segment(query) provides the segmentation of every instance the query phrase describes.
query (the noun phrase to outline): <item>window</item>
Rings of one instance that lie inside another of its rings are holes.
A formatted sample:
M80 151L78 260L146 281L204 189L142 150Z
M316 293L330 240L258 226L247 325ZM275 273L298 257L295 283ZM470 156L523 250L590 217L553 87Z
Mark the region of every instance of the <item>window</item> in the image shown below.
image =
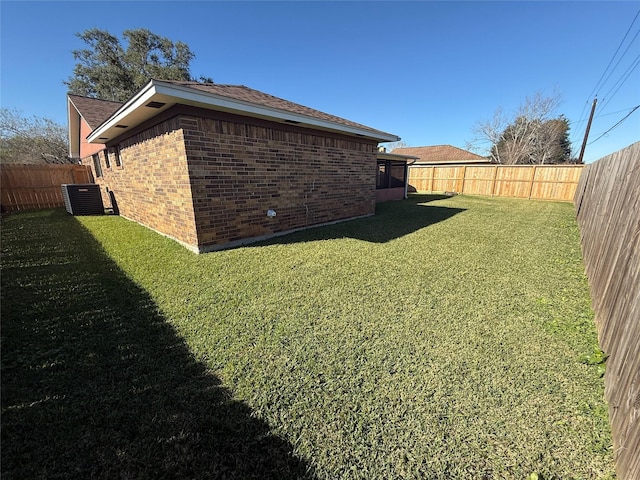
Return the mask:
M104 152L104 156L106 168L111 168L108 151L108 149L105 149Z
M92 157L93 161L96 178L101 177L103 176L99 156L98 154L94 154Z
M392 163L389 170L389 188L396 188L400 187L404 188L405 184L405 164L403 163L400 164Z
M117 146L111 148L112 153L115 163L117 167L122 167L120 153L120 149L119 145L115 145Z
M377 189L396 188L402 188L405 186L406 172L406 165L404 162L392 161L379 161L378 166L376 187Z
M388 188L388 177L385 163L379 163L378 166L376 189L381 189Z

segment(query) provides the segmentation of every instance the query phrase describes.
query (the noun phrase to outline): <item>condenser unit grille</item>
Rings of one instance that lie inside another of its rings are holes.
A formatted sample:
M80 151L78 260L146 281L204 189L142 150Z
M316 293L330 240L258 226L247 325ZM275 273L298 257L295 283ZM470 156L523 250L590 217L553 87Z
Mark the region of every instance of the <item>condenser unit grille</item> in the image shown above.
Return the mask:
M73 215L104 215L104 208L99 185L95 184L63 184L61 186L65 207L67 212Z

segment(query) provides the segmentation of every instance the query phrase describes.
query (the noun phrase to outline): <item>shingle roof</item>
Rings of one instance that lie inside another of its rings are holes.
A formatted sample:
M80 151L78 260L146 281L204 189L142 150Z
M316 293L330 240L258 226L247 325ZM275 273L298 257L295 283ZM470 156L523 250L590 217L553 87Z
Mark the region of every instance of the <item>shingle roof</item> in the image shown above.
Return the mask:
M476 161L480 163L490 161L485 157L481 156L460 148L449 145L438 145L434 146L410 147L396 148L391 152L395 154L412 155L420 159L415 163L450 163Z
M68 97L75 107L92 129L96 128L118 110L123 105L122 103L109 101L69 94Z
M239 101L246 102L291 113L302 115L321 120L333 122L374 132L380 132L380 131L352 121L336 116L332 115L253 89L243 85L231 85L193 82L160 80L161 82L193 89L234 99Z

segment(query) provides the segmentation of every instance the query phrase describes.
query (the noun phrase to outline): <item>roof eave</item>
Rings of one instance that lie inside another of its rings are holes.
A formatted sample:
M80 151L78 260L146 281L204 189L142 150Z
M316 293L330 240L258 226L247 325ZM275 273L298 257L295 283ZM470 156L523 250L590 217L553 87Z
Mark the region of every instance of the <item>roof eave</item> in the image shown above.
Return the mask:
M419 159L419 157L410 155L396 154L395 154L388 152L378 152L377 154L377 158L379 159L390 160L405 160L403 161L415 160Z
M197 90L156 80L150 80L140 91L90 134L88 138L89 143L105 143L113 140L123 134L128 129L149 119L173 105L180 104L195 106L253 117L260 118L287 123L309 128L332 131L352 136L362 137L379 142L399 141L399 137L388 133L351 126L333 122L226 97L216 94ZM144 106L153 101L164 103L163 107L154 109ZM118 132L117 128L124 130ZM126 124L126 128L121 127Z
M67 95L68 134L68 141L69 157L75 159L79 158L80 154L79 148L80 142L80 113L71 99Z

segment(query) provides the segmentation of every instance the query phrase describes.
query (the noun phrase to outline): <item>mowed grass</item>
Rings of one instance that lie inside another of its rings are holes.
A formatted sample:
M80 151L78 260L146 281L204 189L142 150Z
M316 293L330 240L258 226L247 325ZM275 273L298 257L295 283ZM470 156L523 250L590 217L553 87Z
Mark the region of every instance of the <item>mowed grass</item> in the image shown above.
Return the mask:
M616 477L600 367L587 359L599 353L572 204L460 196L451 198L416 194L409 200L378 205L377 216L308 230L234 250L195 255L168 239L119 217L71 217L58 210L8 216L2 223L2 471L7 478L303 478L338 479L409 478L446 479L524 479L535 473L541 479L593 479Z

